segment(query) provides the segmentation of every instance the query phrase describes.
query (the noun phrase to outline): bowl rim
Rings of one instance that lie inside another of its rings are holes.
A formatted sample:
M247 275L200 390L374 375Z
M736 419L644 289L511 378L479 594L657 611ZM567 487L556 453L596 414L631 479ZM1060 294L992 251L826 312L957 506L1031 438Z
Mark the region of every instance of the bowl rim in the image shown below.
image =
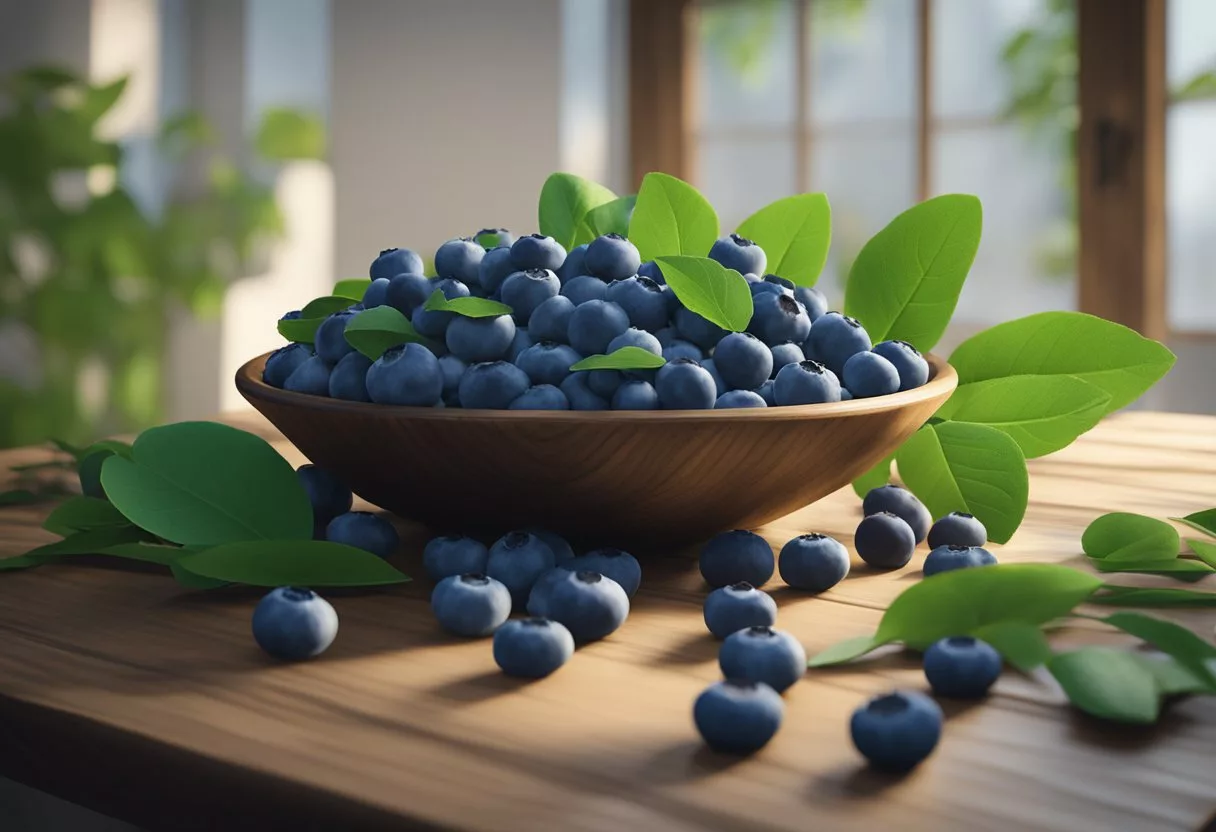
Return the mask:
M829 403L765 408L737 408L694 410L632 410L576 411L467 409L452 407L428 407L385 405L328 398L284 390L267 384L262 379L262 369L272 351L244 362L235 375L235 386L247 401L263 400L278 405L323 411L427 421L454 422L458 421L491 422L547 421L562 423L602 423L720 421L754 421L758 420L795 421L829 419L853 415L865 415L891 411L951 393L958 386L957 372L946 360L931 353L925 355L930 367L929 380L921 387L884 396Z

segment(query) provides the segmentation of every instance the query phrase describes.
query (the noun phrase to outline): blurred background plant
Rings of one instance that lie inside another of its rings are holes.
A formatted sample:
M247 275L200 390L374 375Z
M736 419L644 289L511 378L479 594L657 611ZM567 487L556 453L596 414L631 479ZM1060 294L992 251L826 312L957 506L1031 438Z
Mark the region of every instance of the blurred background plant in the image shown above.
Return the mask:
M157 154L174 175L162 205L141 204L122 182L123 146L102 136L98 123L122 98L128 79L95 85L63 69L38 66L0 78L0 447L28 444L51 436L78 443L155 424L162 416L162 361L172 309L180 306L202 319L218 315L228 283L256 268L258 256L284 229L271 184L276 165L294 159L319 159L325 154L324 127L314 115L287 109L265 110L245 159L233 159L219 151L215 130L197 113L185 113L162 124Z

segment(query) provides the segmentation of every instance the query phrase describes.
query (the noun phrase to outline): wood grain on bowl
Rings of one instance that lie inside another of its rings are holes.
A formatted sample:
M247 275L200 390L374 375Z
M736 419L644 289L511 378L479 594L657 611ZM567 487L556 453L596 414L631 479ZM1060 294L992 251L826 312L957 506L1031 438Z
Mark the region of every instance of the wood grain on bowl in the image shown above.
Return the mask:
M931 377L924 387L884 397L810 406L694 411L499 411L385 406L315 397L273 388L260 380L267 355L246 363L235 376L239 392L315 464L331 469L367 501L437 530L479 528L496 531L538 524L585 543L608 542L640 549L689 543L726 529L755 527L805 506L845 485L879 461L930 418L957 386L957 374L944 360L930 355Z

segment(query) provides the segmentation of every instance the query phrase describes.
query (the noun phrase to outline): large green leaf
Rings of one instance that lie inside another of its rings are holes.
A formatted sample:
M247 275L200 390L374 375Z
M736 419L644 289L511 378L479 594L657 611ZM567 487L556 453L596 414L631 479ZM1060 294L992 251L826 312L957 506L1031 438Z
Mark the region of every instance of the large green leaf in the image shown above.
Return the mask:
M349 321L344 330L344 336L347 342L366 357L374 361L390 348L406 343L428 343L428 341L415 330L411 323L399 310L387 305L361 311Z
M729 269L706 257L680 256L666 256L655 259L667 284L686 308L726 330L736 332L745 332L753 312L753 298L747 282L739 272Z
M1049 670L1060 684L1074 706L1098 718L1121 722L1145 724L1155 722L1159 713L1160 701L1158 686L1154 674L1133 654L1117 649L1102 647L1088 647L1055 655L1048 663Z
M768 272L785 278L801 286L813 286L818 280L826 261L831 239L831 209L826 195L821 193L808 193L782 198L755 212L738 227L738 234L760 245L768 259Z
M652 260L665 256L682 255L705 258L719 235L719 220L711 204L690 184L666 174L651 172L643 178L630 221L628 237L638 249L643 261Z
M1201 679L1216 692L1216 677L1207 664L1216 659L1216 646L1206 641L1187 628L1175 623L1136 612L1118 612L1100 619L1105 622L1143 640L1172 657L1189 671Z
M585 240L577 237L574 246L598 237L609 234L616 234L627 237L631 215L637 199L636 194L616 199L593 208L585 216L585 224L589 237Z
M579 176L568 173L554 173L548 177L541 190L538 212L539 229L544 234L552 237L568 250L595 237L586 220L587 214L592 209L616 199L615 193L603 186Z
M664 358L640 347L632 346L625 346L607 354L587 356L574 364L568 369L572 371L609 370L631 370L656 369L663 366L667 362Z
M1169 561L1178 557L1180 546L1180 535L1171 525L1155 518L1132 513L1115 512L1100 516L1089 524L1082 536L1082 549L1090 557L1113 561L1143 562L1148 561Z
M55 508L43 523L43 528L47 530L65 537L74 532L102 528L112 528L132 525L130 521L107 500L84 496L76 496L68 499Z
M1100 592L1090 599L1090 603L1107 606L1146 608L1216 608L1216 593L1177 588L1150 588L1132 587L1104 584Z
M1020 621L1000 621L975 629L971 634L993 646L1008 663L1024 672L1028 672L1047 663L1054 653L1047 641L1039 624Z
M1199 511L1182 517L1170 518L1189 526L1210 536L1216 537L1216 508Z
M410 579L381 558L365 550L329 541L301 540L293 541L266 540L231 543L214 547L180 558L176 563L181 570L212 580L266 587L293 585L309 587L328 586L365 586L401 583Z

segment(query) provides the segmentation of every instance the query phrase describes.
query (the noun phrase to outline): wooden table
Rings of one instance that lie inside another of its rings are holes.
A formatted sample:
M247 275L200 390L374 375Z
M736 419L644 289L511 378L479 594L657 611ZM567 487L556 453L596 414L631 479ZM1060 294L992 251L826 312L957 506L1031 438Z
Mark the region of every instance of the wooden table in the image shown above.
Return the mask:
M294 829L451 828L489 830L758 830L857 829L1129 831L1201 828L1216 806L1216 699L1193 698L1174 706L1154 728L1115 727L1080 716L1045 682L1006 672L987 702L948 706L944 739L931 760L905 779L880 776L865 769L847 737L848 714L866 697L892 685L925 686L915 663L898 656L846 668L813 672L787 693L786 725L770 745L754 758L730 761L703 750L690 721L691 701L717 675L716 650L700 619L704 589L688 552L646 561L644 582L629 622L611 638L580 650L566 668L544 681L520 684L497 673L486 640L464 641L442 635L429 616L427 579L385 591L331 596L342 620L338 640L320 661L278 665L261 656L248 632L255 592L189 593L158 572L89 565L58 565L0 575L0 774L154 829ZM1130 412L1111 419L1063 453L1032 463L1031 509L1014 542L998 551L1002 561L1051 561L1082 565L1078 539L1087 522L1108 509L1174 516L1216 505L1216 418ZM781 608L779 626L796 633L810 652L873 629L885 605L920 573L873 574L858 568L841 586L819 598L770 585ZM809 529L850 537L860 504L847 489L761 531L776 546ZM0 555L14 554L52 538L38 527L47 507L0 509ZM243 414L229 421L273 439L294 464L303 460L257 417ZM407 527L403 568L420 576L421 531ZM1172 615L1211 639L1214 613L1203 611ZM1063 632L1062 641L1120 641L1094 627ZM0 453L0 469L47 456L41 449ZM1119 582L1171 585L1167 578L1114 576Z

